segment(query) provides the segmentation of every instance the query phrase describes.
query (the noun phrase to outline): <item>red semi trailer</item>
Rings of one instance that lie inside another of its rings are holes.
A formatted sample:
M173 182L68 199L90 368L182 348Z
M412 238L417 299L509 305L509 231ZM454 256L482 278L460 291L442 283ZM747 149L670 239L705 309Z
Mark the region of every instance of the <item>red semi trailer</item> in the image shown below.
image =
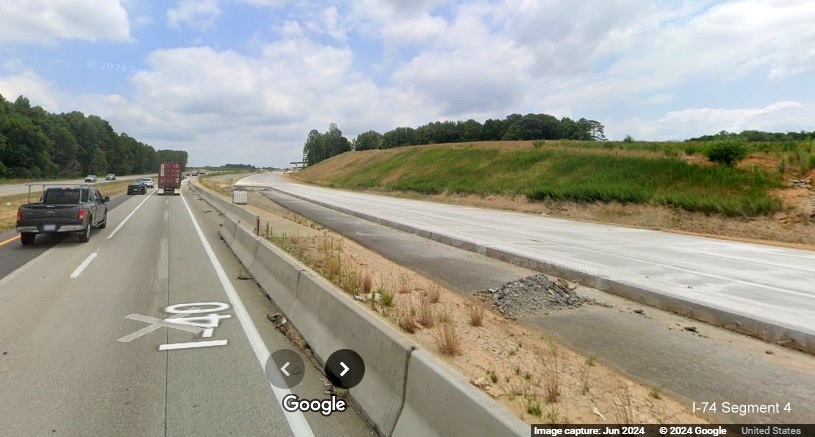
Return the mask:
M183 166L182 162L176 161L177 162L168 161L164 162L161 162L158 177L158 188L161 190L159 194L171 194L180 195L180 191L183 172Z

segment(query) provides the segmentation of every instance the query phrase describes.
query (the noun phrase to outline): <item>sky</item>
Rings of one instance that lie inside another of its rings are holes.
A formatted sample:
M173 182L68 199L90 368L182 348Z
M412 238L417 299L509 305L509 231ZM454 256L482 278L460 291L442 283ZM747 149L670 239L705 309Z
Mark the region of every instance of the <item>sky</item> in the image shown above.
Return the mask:
M310 129L324 131L335 122L349 140L368 130L385 132L401 126L417 127L434 121L501 118L513 113L540 113L601 121L610 140L680 140L724 130L815 131L815 7L810 0L563 0L368 0L327 2L320 0L24 0L0 2L0 94L10 101L23 94L33 103L53 112L80 111L105 117L117 132L124 132L158 149L188 150L190 165L247 164L284 167L302 158L303 143Z

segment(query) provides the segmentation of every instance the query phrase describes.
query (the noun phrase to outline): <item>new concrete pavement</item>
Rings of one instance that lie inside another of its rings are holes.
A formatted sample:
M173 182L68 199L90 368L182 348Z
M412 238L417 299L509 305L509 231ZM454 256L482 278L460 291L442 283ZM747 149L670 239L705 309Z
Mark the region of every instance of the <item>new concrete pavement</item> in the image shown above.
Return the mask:
M529 258L560 265L596 276L677 299L729 312L815 336L815 287L815 252L629 228L564 220L519 213L458 206L331 189L288 182L277 172L248 176L236 185L272 187L283 192L397 223Z
M88 243L78 243L73 237L50 243L48 250L20 248L37 252L36 257L0 281L0 406L0 429L3 435L120 435L131 436L202 435L278 436L373 435L369 428L353 409L324 418L318 413L284 413L279 400L280 391L271 388L263 372L267 354L279 349L294 349L290 342L270 325L265 315L273 309L253 282L237 280L241 268L230 251L218 238L219 216L186 189L182 196L132 196L110 212L107 229L95 231ZM119 340L149 325L126 317L135 314L161 319L194 307L213 313L185 315L212 317L214 330L200 334L162 327L125 343ZM321 371L306 362L305 380L291 391L305 399L324 399ZM187 343L198 347L205 341L227 344L160 351L160 346Z

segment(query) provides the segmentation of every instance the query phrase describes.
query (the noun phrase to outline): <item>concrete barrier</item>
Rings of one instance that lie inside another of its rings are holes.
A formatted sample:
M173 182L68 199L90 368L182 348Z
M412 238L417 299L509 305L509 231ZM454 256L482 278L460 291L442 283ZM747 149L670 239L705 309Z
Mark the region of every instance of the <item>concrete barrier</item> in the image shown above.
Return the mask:
M229 203L228 206L228 211L240 220L242 226L244 226L252 231L257 234L258 230L258 215L255 214L239 205Z
M235 237L229 245L232 250L244 266L250 268L254 262L258 246L258 237L255 236L253 232L238 224L236 227L236 232ZM224 215L225 221L229 214Z
M349 391L354 401L358 404L362 413L380 435L390 436L399 417L404 397L404 390L409 354L415 347L410 340L403 336L392 327L361 308L346 294L320 277L310 272L300 272L295 303L289 317L290 321L306 340L320 362L324 363L331 354L340 349L352 349L361 356L365 364L365 375L361 383Z
M235 237L237 226L237 222L227 214L223 214L223 224L220 229L220 235L227 245L231 245L232 242Z
M528 436L530 427L472 385L465 379L429 353L422 350L414 350L411 355L409 362L405 404L392 436L397 437L428 436L463 436L469 437Z
M233 208L241 208L213 197L211 205L223 213L224 222L219 233L264 291L275 303L305 340L319 361L324 364L332 353L341 349L352 349L362 357L366 365L365 375L360 384L349 391L361 413L380 436L443 435L447 436L466 435L503 436L518 435L517 430L528 430L527 426L428 353L417 350L411 341L386 323L359 306L345 293L279 249L257 236L241 222ZM412 391L409 396L406 387Z
M294 306L300 273L306 271L302 265L288 254L261 238L258 243L255 262L247 269L264 292L286 316L291 315Z

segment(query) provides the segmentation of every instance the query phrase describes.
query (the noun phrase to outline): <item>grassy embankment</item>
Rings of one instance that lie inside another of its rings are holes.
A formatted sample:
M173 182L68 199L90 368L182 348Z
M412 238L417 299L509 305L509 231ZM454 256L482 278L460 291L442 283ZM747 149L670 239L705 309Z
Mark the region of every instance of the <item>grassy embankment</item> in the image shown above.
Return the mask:
M753 216L770 214L783 208L783 202L772 194L772 190L783 187L782 173L805 172L815 166L815 145L804 144L793 147L773 144L752 146L751 158L758 159L765 155L777 158L777 168L768 168L766 163L752 164L750 158L738 167L708 165L700 154L703 145L688 143L608 143L554 141L550 142L512 142L417 146L377 151L351 152L320 163L296 175L299 180L338 188L404 191L426 194L487 195L524 196L533 201L547 200L585 202L614 202L669 206L691 211L733 216Z
M16 221L16 215L18 207L28 201L28 193L16 195L6 196L0 197L0 232L4 232L14 228ZM111 182L97 185L97 187L104 196L114 197L125 193L130 180L118 180ZM35 201L40 197L32 192L32 201Z

